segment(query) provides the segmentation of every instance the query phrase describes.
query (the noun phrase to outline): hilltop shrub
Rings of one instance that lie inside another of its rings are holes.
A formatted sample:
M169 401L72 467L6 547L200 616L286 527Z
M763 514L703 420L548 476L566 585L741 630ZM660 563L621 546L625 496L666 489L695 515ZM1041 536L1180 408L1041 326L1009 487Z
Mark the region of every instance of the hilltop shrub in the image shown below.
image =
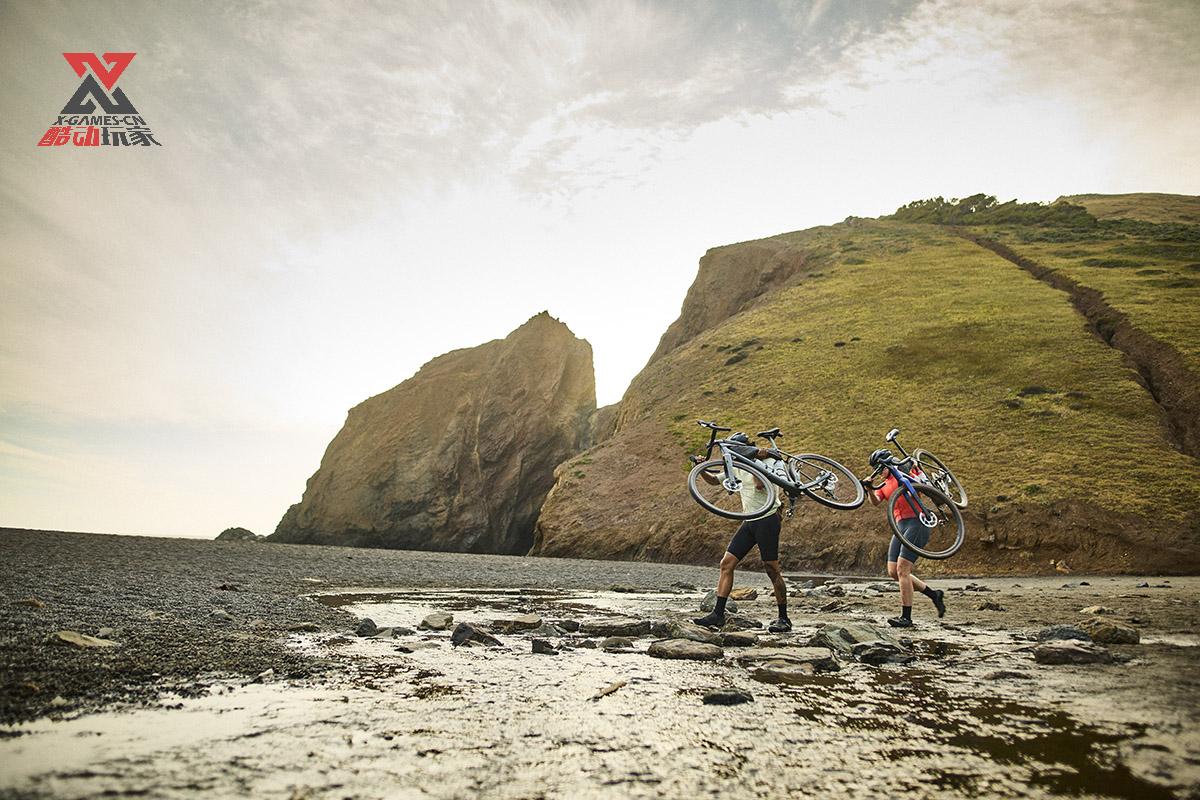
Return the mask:
M1081 206L1062 201L1051 204L1035 203L1019 203L1015 200L1000 204L994 196L981 193L964 198L947 200L941 197L915 201L899 208L891 218L897 221L951 225L996 225L1003 224L1081 228L1085 229L1097 226L1099 222Z

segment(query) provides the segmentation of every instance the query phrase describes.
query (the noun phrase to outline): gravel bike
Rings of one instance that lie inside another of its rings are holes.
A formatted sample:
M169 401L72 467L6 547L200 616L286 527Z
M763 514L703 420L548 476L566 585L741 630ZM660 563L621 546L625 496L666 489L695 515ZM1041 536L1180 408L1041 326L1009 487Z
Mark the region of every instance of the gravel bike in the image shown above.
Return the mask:
M888 442L896 445L902 455L906 458L912 458L920 468L928 477L931 484L952 500L958 508L965 509L968 505L967 493L951 470L938 458L932 453L926 450L918 448L910 455L897 440L900 430L894 427L885 437Z
M767 514L775 505L780 490L788 497L787 517L792 515L796 499L804 495L828 507L844 510L858 508L865 500L864 488L853 472L834 460L818 454L791 454L778 449L775 441L783 436L777 427L755 434L770 443L772 465L742 455L735 450L739 443L717 438L718 434L732 429L699 419L698 424L711 432L705 455L690 458L694 465L688 477L688 488L694 499L707 510L722 517L738 520L757 519ZM754 507L745 507L744 499ZM714 447L720 454L714 457Z
M880 490L886 481L874 486L874 479L885 474L897 479L898 487L889 497L886 508L886 515L893 534L906 546L920 555L937 560L949 558L959 550L965 541L965 526L960 510L950 497L927 482L927 476L923 472L918 476L911 475L913 456L902 458L891 457L876 466L874 471L862 481L865 486L873 490ZM917 514L918 519L930 532L928 541L918 544L910 539L896 519L895 510L902 500Z

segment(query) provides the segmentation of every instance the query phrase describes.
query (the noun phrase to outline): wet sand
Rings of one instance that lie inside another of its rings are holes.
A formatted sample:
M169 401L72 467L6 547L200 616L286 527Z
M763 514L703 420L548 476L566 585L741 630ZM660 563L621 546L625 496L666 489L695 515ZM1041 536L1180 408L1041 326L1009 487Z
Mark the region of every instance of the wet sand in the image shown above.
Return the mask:
M82 797L99 795L314 797L775 797L787 795L957 797L1200 797L1200 578L1067 577L944 580L950 613L941 621L918 595L913 630L894 632L906 662L874 665L837 653L837 670L777 674L738 663L749 648L725 647L720 661L667 661L646 654L654 635L632 637L631 653L599 650L603 635L500 632L495 621L526 613L561 623L626 616L657 623L693 616L715 571L660 565L374 551L0 531L4 726L0 726L0 797ZM899 598L879 581L790 576L793 633L776 637L753 627L759 645L801 650L824 626L860 623L883 632ZM1133 626L1142 642L1108 646L1113 664L1051 665L1034 662L1034 634L1046 625L1078 622L1099 616ZM413 629L434 610L491 631L501 647L451 647L449 629L369 638L353 633L361 619ZM776 611L763 575L739 575L739 586L755 586L760 599L741 604L739 617L766 624ZM116 647L80 648L52 640L58 629L93 634L108 626ZM735 706L705 705L703 696L712 689L737 689L754 699ZM557 656L531 653L535 635L561 651ZM598 691L623 681L619 689L595 701ZM1095 604L1110 610L1100 615L1080 613Z

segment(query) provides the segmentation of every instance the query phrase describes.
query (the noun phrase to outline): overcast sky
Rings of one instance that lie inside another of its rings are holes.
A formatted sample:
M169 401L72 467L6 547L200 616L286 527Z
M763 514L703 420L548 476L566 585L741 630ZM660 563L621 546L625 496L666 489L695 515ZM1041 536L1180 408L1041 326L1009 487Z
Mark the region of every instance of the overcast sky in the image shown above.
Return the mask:
M311 474L350 406L409 377L435 355L502 336L544 308L593 345L600 403L617 401L675 315L707 247L893 210L913 198L990 192L1004 199L1047 200L1068 193L1146 191L1200 193L1200 6L1193 2L694 2L52 3L0 2L0 151L3 159L0 270L0 525L160 535L212 536L231 524L268 534ZM164 145L153 149L38 148L36 143L79 84L63 51L136 51L119 84Z

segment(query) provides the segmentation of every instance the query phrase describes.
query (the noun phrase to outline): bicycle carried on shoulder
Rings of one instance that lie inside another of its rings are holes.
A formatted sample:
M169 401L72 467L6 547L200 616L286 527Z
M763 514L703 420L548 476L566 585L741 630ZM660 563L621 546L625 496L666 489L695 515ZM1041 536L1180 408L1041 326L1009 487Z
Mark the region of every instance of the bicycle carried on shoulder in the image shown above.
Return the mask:
M885 437L886 441L895 445L905 458L912 458L920 469L929 477L929 482L952 500L958 508L965 509L968 505L967 493L951 470L938 458L929 451L919 448L909 454L898 441L899 429L894 427Z
M742 455L734 449L739 443L717 438L717 434L733 430L699 419L698 424L711 430L705 455L692 457L694 465L688 477L688 488L694 499L708 511L728 519L751 520L764 516L775 507L779 490L788 498L787 516L791 517L797 497L806 496L828 507L843 510L858 508L865 500L864 489L854 473L833 459L817 454L792 454L778 449L775 440L784 436L777 427L755 434L771 443L769 449L773 459L783 463L773 469L759 461ZM747 509L744 499L753 506ZM714 457L714 448L720 454Z
M861 482L867 488L878 491L887 481L874 485L873 481L883 474L895 479L898 486L888 499L886 513L892 532L906 546L920 555L935 560L946 559L958 552L965 540L965 526L959 507L952 498L929 482L929 475L921 469L914 455L905 454L905 458L898 458L882 451L887 457L874 465L876 469ZM896 509L901 502L916 514L916 518L929 532L928 540L917 543L905 530L896 517ZM887 441L894 442L898 430L892 430ZM919 476L910 475L915 464L918 468Z

